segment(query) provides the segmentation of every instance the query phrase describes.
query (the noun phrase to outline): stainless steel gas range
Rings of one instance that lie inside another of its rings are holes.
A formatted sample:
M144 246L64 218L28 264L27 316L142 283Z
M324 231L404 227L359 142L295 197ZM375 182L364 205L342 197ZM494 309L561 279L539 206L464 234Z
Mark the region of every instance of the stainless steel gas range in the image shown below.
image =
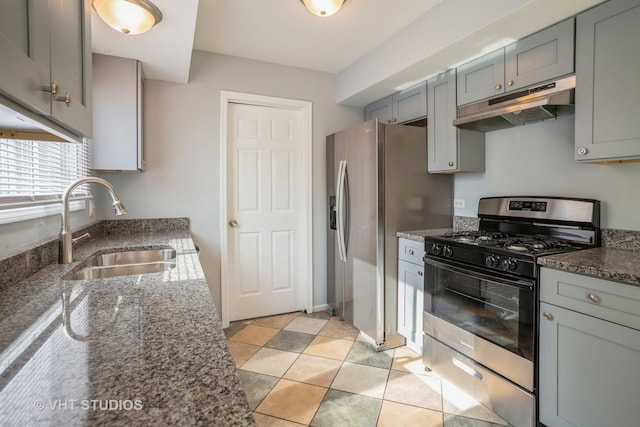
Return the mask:
M536 425L538 288L536 259L541 256L595 247L600 245L600 203L596 200L543 197L493 197L480 199L478 209L479 231L458 232L426 237L424 308L423 318L424 338L424 365L453 383L514 426L532 426Z

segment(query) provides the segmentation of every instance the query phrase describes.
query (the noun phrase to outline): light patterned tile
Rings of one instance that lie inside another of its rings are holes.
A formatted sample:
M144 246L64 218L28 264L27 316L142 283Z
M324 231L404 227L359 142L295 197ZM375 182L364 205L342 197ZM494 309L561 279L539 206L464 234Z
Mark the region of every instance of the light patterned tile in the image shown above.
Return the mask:
M396 427L400 426L423 427L443 427L443 416L442 412L422 408L384 400L378 421L377 427Z
M305 426L302 424L296 423L262 414L254 412L253 417L257 427L296 427Z
M321 403L327 391L327 388L281 379L256 409L256 412L271 416L306 425L310 423L313 417Z
M395 349L395 351L391 369L396 371L409 372L414 374L423 375L430 374L430 372L425 369L422 356L405 346Z
M330 388L312 421L310 426L317 427L375 427L382 402L382 400L366 396L336 390ZM411 427L409 426L402 426L398 425L398 427Z
M342 364L341 361L320 357L302 354L293 364L286 373L283 378L324 387L329 387L336 375Z
M319 336L317 336L304 351L303 354L307 354L339 360L344 360L353 344L353 341L345 340L334 338Z
M322 329L319 333L319 335L326 336L343 339L351 340L355 340L358 336L359 332L355 327L348 322L340 320L339 318L334 316L327 323Z
M242 365L241 369L262 374L280 377L285 373L298 357L297 353L288 352L274 349L262 348Z
M417 406L438 411L442 411L442 399L441 382L440 378L426 375L414 375L410 373L391 371L389 377L384 397L384 399L410 405Z
M327 320L311 318L302 316L299 316L294 319L286 326L285 325L284 330L305 333L315 335L319 333L322 328L327 324Z
M299 312L290 313L254 319L252 323L254 325L268 327L278 329L282 329L298 316L299 316Z
M252 325L248 325L228 339L231 341L235 341L255 345L262 346L275 336L280 331L277 329Z
M239 367L255 354L261 347L256 345L248 344L243 343L235 341L228 341L228 345L233 359L236 367Z
M345 360L345 361L355 363L387 369L391 366L393 358L394 350L376 351L369 343L355 342L351 348L350 351Z
M346 362L344 362L330 388L353 393L360 394L371 397L382 399L390 370Z
M253 410L259 405L277 383L279 378L252 372L240 370L238 370L239 379L248 401L250 409Z

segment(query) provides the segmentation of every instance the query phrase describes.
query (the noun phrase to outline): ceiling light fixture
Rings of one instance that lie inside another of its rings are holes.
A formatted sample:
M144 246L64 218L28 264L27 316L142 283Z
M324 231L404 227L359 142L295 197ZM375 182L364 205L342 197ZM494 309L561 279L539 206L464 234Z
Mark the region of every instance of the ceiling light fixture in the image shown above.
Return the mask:
M147 0L92 0L92 6L96 11L102 20L115 30L125 34L135 35L143 33L147 31L162 20L162 13L154 4Z
M309 11L315 15L325 17L332 15L338 11L346 0L300 0L306 7Z

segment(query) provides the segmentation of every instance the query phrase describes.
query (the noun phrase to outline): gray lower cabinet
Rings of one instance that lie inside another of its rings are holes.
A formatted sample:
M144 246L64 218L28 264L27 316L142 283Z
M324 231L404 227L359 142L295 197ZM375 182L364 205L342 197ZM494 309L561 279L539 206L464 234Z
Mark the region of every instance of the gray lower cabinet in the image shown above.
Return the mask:
M549 427L566 427L640 426L640 412L637 407L640 394L640 301L640 287L550 269L542 267L540 294L539 395L540 422Z
M428 172L435 173L480 172L484 171L485 161L485 133L456 128L452 123L457 116L456 95L456 71L452 69L427 81L428 94L427 99L429 124L427 128L428 152Z
M462 105L521 89L542 82L566 75L574 72L574 43L575 21L573 17L515 42L505 47L462 65L457 68L457 104Z
M130 172L143 171L145 166L144 156L143 119L143 75L140 62L133 59L94 54L93 59L94 93L94 137L92 143L92 155L91 168L95 170L110 171L123 171Z
M424 242L407 239L399 238L398 247L398 333L407 339L407 346L422 355L423 327L422 323L423 317L424 267L423 259L424 253Z
M387 97L366 106L364 115L366 121L377 118L381 123L400 124L420 119L427 116L427 86L425 81L410 88Z
M640 157L640 121L637 114L640 109L640 86L637 81L640 74L640 0L611 0L577 16L576 39L576 72L575 119L575 159L580 162L608 162L637 161Z
M91 47L90 6L88 0L44 0L38 1L8 0L0 3L0 55L3 59L0 69L0 94L30 111L72 132L76 140L92 135Z

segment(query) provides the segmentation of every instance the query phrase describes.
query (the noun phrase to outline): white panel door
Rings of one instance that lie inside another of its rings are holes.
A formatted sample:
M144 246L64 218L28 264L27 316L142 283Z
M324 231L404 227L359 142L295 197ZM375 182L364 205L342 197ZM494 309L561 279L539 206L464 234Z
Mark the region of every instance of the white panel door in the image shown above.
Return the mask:
M301 268L305 263L303 245L303 197L301 185L302 179L301 115L300 111L253 105L229 104L228 143L228 192L228 280L229 298L228 308L230 321L284 313L303 309L302 289L304 285Z

